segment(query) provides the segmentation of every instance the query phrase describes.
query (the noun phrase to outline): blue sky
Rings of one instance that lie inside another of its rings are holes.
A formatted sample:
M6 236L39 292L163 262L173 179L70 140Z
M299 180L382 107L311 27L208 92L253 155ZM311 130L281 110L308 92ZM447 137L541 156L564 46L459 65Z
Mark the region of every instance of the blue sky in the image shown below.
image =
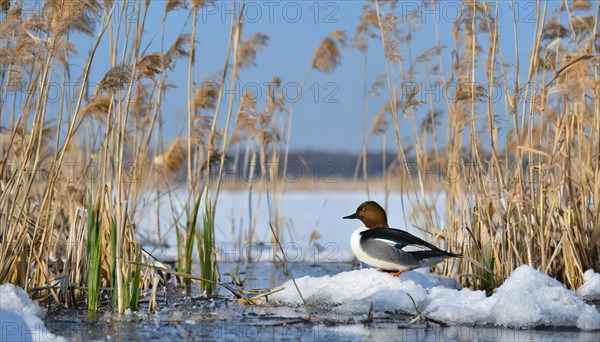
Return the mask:
M238 98L244 89L268 82L274 76L280 76L289 89L292 97L310 65L313 52L325 36L334 30L345 29L349 37L353 35L362 11L363 1L325 1L253 2L246 3L244 39L256 32L266 33L270 38L269 46L258 54L257 67L241 71L239 88L234 90ZM332 73L312 72L302 95L295 104L291 143L291 149L304 149L346 151L357 151L361 149L364 81L364 55L349 46L343 52L342 64ZM221 70L225 56L231 16L232 4L228 1L201 9L198 32L197 60L195 70L196 80L202 81L208 74ZM451 52L454 45L451 33L453 22L463 16L459 1L446 1L439 5L437 18L418 2L402 1L395 12L401 23L409 11L416 10L420 13L420 28L413 41L412 57L435 45L435 20L438 22L445 68L449 69ZM535 31L534 2L516 2L520 53L523 61L528 61ZM506 60L514 60L515 48L513 22L508 1L501 1L500 6L501 47ZM165 136L179 132L185 116L185 89L181 88L167 96L168 108L173 108L175 116L182 119L168 122L165 128ZM369 87L385 70L380 39L369 39L370 46L368 56L368 81ZM380 89L380 97L370 96L366 128L370 130L372 120L387 100L387 89ZM169 16L167 26L174 36L180 31L187 15L186 11L179 10ZM400 119L401 134L407 143L413 140L413 119ZM169 78L172 82L186 79L185 65L181 64ZM370 140L369 148L376 151L381 149L381 137L375 137ZM395 138L391 124L387 139L389 148L393 149ZM444 117L438 131L443 142L446 121ZM162 15L162 4L157 11L152 11L157 22ZM446 110L444 99L440 98L435 108ZM192 28L189 24L182 30L189 33ZM426 114L417 115L417 125ZM503 101L498 101L499 111L504 108ZM401 28L406 29L406 24L401 24ZM402 51L404 58L408 51Z
M244 13L245 22L243 40L255 32L267 34L270 38L268 46L257 54L257 67L241 70L238 85L233 91L238 99L246 88L251 87L265 91L264 83L278 75L293 95L304 77L310 65L313 52L325 36L335 30L346 30L349 37L353 35L362 10L363 1L247 1ZM364 76L364 56L349 46L344 51L341 65L332 73L313 72L301 96L295 103L291 150L360 151L362 141L362 124ZM197 31L196 60L193 82L200 83L210 75L221 71L224 63L233 4L229 1L219 1L200 10ZM453 22L463 15L460 11L461 1L442 1L437 8L438 18L421 6L419 1L402 1L394 13L399 17L400 28L407 28L403 20L407 12L415 10L419 13L420 29L414 36L411 54L413 58L436 44L434 22L438 21L444 67L448 76L454 43L451 33ZM164 137L167 141L186 130L187 61L183 60L169 75L168 82L177 86L166 94L163 109ZM525 77L535 29L535 1L516 1L516 6L519 49L522 67L521 77ZM505 60L513 62L515 53L514 33L510 3L500 0L500 45ZM147 52L163 50L160 23L164 13L165 1L152 1L148 14L144 46L155 33L159 32ZM168 48L181 32L191 33L191 22L188 10L178 9L170 13L165 24L164 49ZM371 38L368 56L368 86L385 72L380 40ZM110 67L107 49L109 39L107 34L94 61L91 76L92 82L99 82ZM80 56L71 60L73 71L82 68L95 38L73 35ZM382 88L380 97L370 96L366 128L370 130L372 120L387 100L387 90ZM400 119L400 128L403 139L409 143L413 138L413 119ZM369 149L381 150L381 136L370 140ZM389 149L393 149L395 138L391 124L387 137ZM434 107L445 113L447 106L441 97ZM443 143L446 122L445 115L438 130ZM428 104L416 116L417 126L424 117ZM496 106L499 114L503 115L504 103L501 97ZM227 94L220 116L224 119L228 100ZM418 72L417 81L425 80L425 73ZM404 44L401 50L402 56L408 58ZM480 64L485 62L484 54L480 59ZM404 60L404 67L408 68L408 61ZM226 92L230 91L228 80Z

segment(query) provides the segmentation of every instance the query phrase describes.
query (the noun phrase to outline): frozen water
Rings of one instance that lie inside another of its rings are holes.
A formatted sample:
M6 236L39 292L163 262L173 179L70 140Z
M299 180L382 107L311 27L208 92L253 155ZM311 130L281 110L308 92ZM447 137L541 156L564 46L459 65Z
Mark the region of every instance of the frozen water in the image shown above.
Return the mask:
M349 243L351 232L362 225L358 220L345 220L341 218L354 212L359 204L366 200L371 199L385 206L385 194L373 192L368 199L361 191L289 191L282 196L278 204L279 215L282 231L281 240L289 262L348 262L354 260ZM266 261L270 263L279 252L271 240L272 233L269 226L273 213L269 211L266 193L254 192L250 197L246 191L222 191L219 196L215 220L215 231L219 261L247 260L253 262ZM152 254L160 260L177 260L177 242L174 225L175 218L179 218L180 225L185 223L184 206L188 194L183 190L179 190L156 199L154 194L148 194L137 223L140 240ZM416 194L402 194L397 192L389 194L388 203L388 219L391 226L408 231L418 236L422 235L406 218L411 216L409 202L414 202ZM427 202L436 207L434 220L444 221L444 195L440 193L427 194ZM317 246L309 240L314 231L318 232ZM247 234L251 228L253 233L252 244L247 244ZM273 206L273 197L269 201Z

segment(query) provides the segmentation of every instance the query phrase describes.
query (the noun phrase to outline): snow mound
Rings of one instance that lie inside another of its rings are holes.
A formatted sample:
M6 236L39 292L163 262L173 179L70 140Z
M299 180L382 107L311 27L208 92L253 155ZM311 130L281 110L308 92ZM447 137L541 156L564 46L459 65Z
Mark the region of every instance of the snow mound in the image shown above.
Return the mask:
M490 323L516 327L537 326L574 326L586 330L600 329L600 315L594 307L586 304L573 292L564 287L560 282L528 266L521 266L515 270L493 296L489 298L491 303L490 318Z
M0 326L2 327L0 337L0 341L62 341L63 339L49 332L44 325L41 319L45 314L45 311L32 301L24 290L11 284L0 285Z
M584 284L577 289L577 294L586 300L600 300L600 273L596 273L591 269L584 272Z
M416 271L403 273L397 278L371 268L359 270L338 273L332 276L316 277L306 276L295 280L304 298L309 305L325 308L331 308L335 311L345 313L367 312L372 301L374 309L379 311L392 310L397 310L415 313L416 311L411 299L407 294L411 296L416 303L423 302L427 296L426 289L438 286L444 286L454 288L460 287L451 279L441 279L437 276ZM270 296L272 299L290 304L300 304L301 300L292 282L288 281L281 286L285 289Z
M518 328L522 327L549 326L576 327L586 330L600 330L600 313L593 307L587 304L575 293L567 289L558 281L528 266L518 267L492 297L486 297L485 292L461 289L454 280L433 275L420 271L406 272L396 277L371 269L344 272L331 276L298 278L296 282L308 304L342 313L363 313L368 311L371 302L375 311L398 311L414 314L418 311L433 319L455 324L487 324ZM270 296L273 300L292 305L301 305L300 298L292 282L288 281L281 286L285 289Z

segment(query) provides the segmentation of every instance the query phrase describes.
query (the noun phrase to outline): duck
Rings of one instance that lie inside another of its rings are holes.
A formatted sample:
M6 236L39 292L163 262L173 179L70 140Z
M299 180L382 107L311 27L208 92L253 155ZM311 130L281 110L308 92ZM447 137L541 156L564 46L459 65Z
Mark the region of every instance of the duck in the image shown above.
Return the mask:
M376 201L366 201L358 206L354 214L342 217L345 219L359 219L364 225L353 232L350 239L351 249L358 260L366 264L376 267L379 271L386 272L394 276L398 276L403 272L412 270L417 268L430 267L448 258L459 258L463 255L447 252L405 231L399 229L389 228L386 212Z

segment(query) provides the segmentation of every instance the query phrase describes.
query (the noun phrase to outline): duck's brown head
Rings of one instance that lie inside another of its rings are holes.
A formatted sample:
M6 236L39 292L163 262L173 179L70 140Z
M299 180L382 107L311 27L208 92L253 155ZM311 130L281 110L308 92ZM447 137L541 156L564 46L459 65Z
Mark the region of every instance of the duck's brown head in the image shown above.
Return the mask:
M375 201L368 201L361 204L357 209L355 213L347 216L343 217L343 219L360 219L366 227L370 229L380 227L388 227L386 211Z

